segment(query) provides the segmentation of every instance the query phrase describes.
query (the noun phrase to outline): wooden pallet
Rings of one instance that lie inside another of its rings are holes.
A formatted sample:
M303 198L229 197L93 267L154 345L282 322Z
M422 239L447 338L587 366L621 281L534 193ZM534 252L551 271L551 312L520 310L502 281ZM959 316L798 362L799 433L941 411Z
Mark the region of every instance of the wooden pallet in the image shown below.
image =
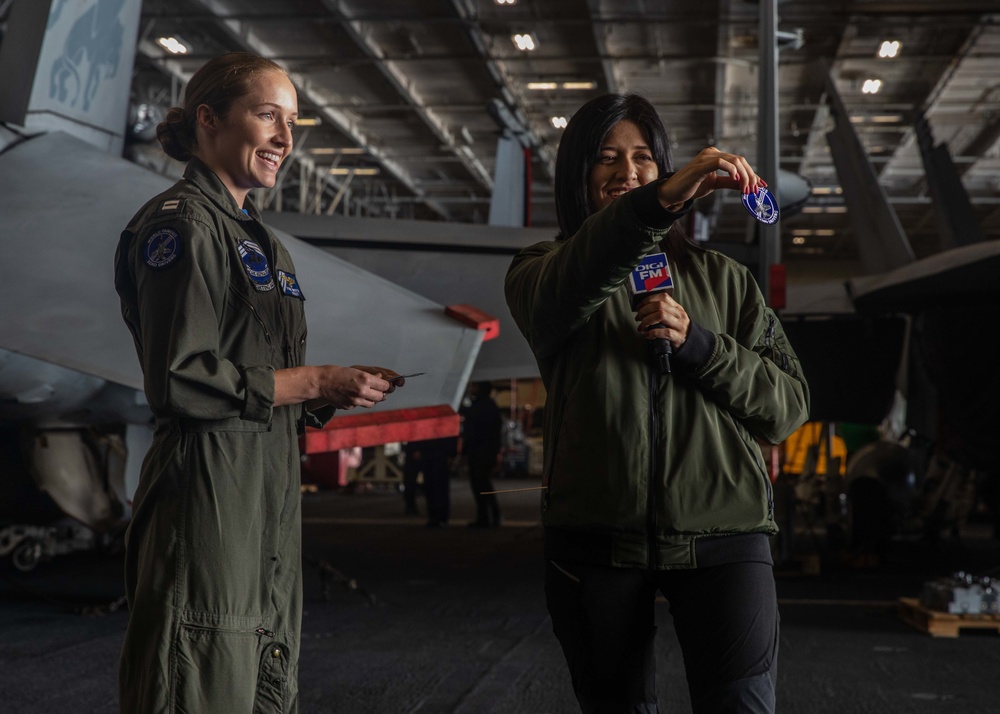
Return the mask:
M918 598L899 598L899 612L902 619L917 629L934 637L958 638L960 629L984 629L993 630L1000 634L1000 615L992 614L953 614L929 609L920 604Z

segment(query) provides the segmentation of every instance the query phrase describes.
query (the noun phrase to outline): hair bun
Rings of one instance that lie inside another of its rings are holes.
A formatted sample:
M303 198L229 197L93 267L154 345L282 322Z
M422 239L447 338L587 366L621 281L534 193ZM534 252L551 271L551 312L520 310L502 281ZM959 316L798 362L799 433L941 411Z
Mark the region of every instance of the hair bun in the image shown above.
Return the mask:
M186 122L183 111L180 107L173 107L168 112L164 121L158 124L156 131L157 138L165 153L172 158L184 162L189 161L192 157L193 140Z

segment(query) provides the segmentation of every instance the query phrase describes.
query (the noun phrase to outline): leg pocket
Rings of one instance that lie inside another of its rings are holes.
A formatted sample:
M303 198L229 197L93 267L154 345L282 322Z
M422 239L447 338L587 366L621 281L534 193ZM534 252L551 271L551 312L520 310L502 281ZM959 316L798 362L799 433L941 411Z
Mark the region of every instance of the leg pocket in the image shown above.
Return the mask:
M261 654L257 685L257 696L253 712L257 714L281 714L286 711L286 702L288 691L289 665L289 649L284 643L270 643Z
M181 625L175 646L173 670L175 710L178 714L203 714L207 712L250 712L254 704L258 665L259 635L252 630L232 630L206 626L185 624Z

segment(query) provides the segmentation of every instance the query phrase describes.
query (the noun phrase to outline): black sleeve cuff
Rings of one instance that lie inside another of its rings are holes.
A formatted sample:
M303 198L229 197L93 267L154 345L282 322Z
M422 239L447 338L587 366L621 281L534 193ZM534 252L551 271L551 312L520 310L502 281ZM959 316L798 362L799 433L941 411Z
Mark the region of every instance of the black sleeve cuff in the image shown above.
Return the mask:
M333 416L336 410L330 404L311 411L303 407L300 418L297 425L298 432L300 435L305 433L305 427L309 427L322 429Z
M716 335L712 332L694 322L691 322L687 339L682 345L673 352L673 365L686 372L693 372L705 365L712 356L715 346Z
M693 199L686 202L679 212L672 212L664 209L659 200L657 188L660 184L672 175L672 173L664 178L628 192L628 196L638 219L645 225L654 229L665 229L670 227L672 223L686 215L693 205Z

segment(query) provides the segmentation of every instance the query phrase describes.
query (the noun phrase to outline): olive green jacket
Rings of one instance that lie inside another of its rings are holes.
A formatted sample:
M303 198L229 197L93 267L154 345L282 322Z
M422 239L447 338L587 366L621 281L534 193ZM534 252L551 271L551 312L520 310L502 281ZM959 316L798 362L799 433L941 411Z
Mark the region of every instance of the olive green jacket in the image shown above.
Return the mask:
M543 516L548 557L618 566L658 569L698 567L696 542L708 536L776 532L771 485L757 440L780 443L808 418L808 389L797 360L773 311L766 306L752 276L743 266L717 252L689 246L684 260L672 260L673 296L693 321L689 337L673 357L673 374L661 377L652 366L623 282L644 255L658 251L676 215L658 206L654 183L625 195L589 218L577 234L565 240L539 243L522 250L513 260L505 281L506 298L514 319L533 350L546 390Z

